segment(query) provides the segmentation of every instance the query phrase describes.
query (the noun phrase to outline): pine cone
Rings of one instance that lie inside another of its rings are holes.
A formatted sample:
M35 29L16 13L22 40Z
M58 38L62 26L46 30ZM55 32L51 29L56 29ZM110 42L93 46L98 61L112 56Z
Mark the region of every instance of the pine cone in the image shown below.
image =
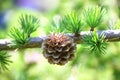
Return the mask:
M60 33L58 34L53 34L49 36L48 37L43 43L42 47L43 49L43 54L45 58L47 58L49 63L54 64L63 65L74 58L74 54L76 50L76 43L73 42L75 41L71 38L67 36Z

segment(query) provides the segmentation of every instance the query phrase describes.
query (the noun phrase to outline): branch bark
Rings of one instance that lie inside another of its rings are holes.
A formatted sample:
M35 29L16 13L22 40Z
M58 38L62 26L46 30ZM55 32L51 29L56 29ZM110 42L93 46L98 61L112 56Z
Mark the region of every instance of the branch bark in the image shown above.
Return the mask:
M29 42L22 46L17 46L11 45L12 41L13 40L7 39L1 39L0 42L0 50L13 50L19 48L19 49L32 48L41 48L42 43L45 39L47 36L45 37L40 37L30 38ZM111 42L120 41L120 30L104 30L102 31L97 31L98 35L101 35L99 34L104 33L106 37L106 40L107 38L108 42ZM80 33L80 36L75 37L74 34L69 34L69 36L73 38L73 40L74 38L77 43L81 43L81 38L86 35L88 34L89 36L90 32L91 31L84 31Z

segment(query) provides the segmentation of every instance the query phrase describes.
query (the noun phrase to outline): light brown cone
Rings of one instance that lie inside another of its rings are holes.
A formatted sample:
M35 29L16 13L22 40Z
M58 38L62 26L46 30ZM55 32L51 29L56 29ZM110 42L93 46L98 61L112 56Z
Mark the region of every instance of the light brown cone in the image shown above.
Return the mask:
M58 34L53 34L49 36L48 37L43 43L42 47L43 49L43 54L45 58L47 58L49 63L54 64L62 65L66 64L66 63L74 58L74 54L76 50L76 44L73 39L67 36L60 33Z

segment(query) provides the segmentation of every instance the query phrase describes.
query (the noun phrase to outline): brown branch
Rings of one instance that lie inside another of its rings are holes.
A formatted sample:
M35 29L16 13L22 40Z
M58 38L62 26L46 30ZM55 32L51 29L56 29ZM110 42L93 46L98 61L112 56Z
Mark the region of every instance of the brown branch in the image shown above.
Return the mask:
M13 50L19 48L19 49L32 48L41 48L41 45L43 41L44 41L46 37L37 37L35 38L31 38L29 41L29 42L22 46L19 46L11 45L12 41L9 39L1 39L0 42L0 50ZM106 30L102 31L98 31L99 36L101 33L104 33L106 37L106 40L107 38L108 42L111 42L120 41L120 30ZM84 31L79 34L81 35L76 37L72 34L69 34L69 36L73 38L73 40L74 38L76 42L79 43L81 42L81 38L86 35L91 33L88 31Z

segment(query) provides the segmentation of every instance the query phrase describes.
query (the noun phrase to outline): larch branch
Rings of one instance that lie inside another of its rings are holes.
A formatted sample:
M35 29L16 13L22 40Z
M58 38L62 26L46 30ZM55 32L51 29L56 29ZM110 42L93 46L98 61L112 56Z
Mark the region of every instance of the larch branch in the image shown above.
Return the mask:
M45 39L47 36L45 37L40 37L30 38L29 42L22 46L15 46L10 44L12 44L12 40L8 39L0 39L0 50L13 50L19 48L19 49L32 48L41 48L42 43ZM104 30L102 31L97 31L98 35L102 34L101 33L105 34L106 38L104 39L107 39L108 42L111 42L120 41L120 30ZM79 36L75 37L73 34L69 34L69 36L73 38L73 40L74 38L76 42L79 43L81 42L82 37L88 34L89 36L90 32L91 31L85 31L81 32Z

